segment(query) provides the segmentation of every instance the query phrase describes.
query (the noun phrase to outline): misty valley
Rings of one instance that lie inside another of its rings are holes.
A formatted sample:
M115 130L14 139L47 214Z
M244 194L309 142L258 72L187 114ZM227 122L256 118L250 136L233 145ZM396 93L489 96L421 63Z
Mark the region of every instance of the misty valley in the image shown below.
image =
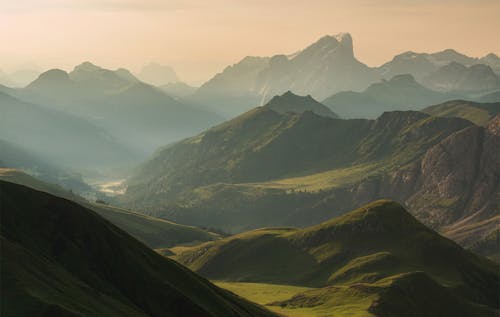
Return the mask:
M183 82L171 67L151 62L140 71L109 68L84 60L69 71L60 68L0 73L0 134L1 316L81 317L86 316L289 316L293 317L338 316L391 317L498 316L500 312L500 59L494 52L473 58L450 48L432 53L402 52L375 68L355 57L353 37L349 32L323 36L293 53L245 57L221 70L200 85Z

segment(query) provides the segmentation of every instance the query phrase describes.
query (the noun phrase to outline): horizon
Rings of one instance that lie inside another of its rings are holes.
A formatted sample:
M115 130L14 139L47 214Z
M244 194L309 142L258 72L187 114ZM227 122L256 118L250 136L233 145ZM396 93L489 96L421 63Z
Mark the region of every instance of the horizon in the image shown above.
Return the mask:
M113 0L73 1L51 0L28 0L0 5L0 40L11 45L0 52L3 63L0 69L7 73L25 69L45 70L57 68L69 71L86 60L107 69L126 68L137 74L143 66L152 62L172 67L183 82L199 85L223 70L226 66L235 64L246 56L272 56L278 54L292 54L310 45L323 36L346 32L353 36L355 58L371 67L377 67L403 52L431 53L451 48L470 57L481 57L491 53L500 54L500 43L493 41L489 43L484 39L493 39L499 26L495 19L496 12L500 12L500 2L488 0L476 1L460 0L451 5L449 0L425 1L409 4L401 0L388 0L376 5L371 1L365 0L328 2L320 0L311 5L293 1L287 5L287 18L280 15L285 3L281 1L269 4L262 1L233 3L221 0L209 5L197 0L164 3L156 0L141 1L133 0L119 1ZM239 43L228 47L226 43ZM38 56L33 59L34 50Z

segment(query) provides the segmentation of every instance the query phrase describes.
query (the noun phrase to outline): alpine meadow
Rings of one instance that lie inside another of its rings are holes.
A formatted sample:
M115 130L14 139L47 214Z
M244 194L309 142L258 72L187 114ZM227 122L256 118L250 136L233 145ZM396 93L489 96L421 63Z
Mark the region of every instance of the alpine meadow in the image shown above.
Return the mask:
M26 0L0 3L0 154L0 317L475 317L500 317L500 19L499 0L384 0L278 0L274 1L222 0Z

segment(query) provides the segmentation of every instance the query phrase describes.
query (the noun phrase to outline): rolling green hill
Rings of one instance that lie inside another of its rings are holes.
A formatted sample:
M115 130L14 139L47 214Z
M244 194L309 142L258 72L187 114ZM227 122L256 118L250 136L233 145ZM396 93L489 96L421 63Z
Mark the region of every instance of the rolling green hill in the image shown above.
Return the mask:
M19 185L0 181L1 211L1 265L2 275L0 308L2 316L212 316L273 316L270 312L217 287L178 264L159 255L93 212L73 202Z
M498 309L497 290L499 281L498 266L492 262L466 251L453 242L440 236L416 220L400 205L391 201L377 201L341 216L312 227L302 229L284 228L259 229L198 246L173 248L174 258L205 277L216 280L313 287L313 290L298 290L296 295L268 304L289 308L298 307L331 312L343 309L346 317L355 310L369 312L376 316L402 316L410 310L416 316L493 316ZM357 305L350 312L349 305Z
M500 102L490 103L480 103L462 100L454 100L425 108L421 111L434 116L449 117L457 117L469 120L477 125L482 126L486 125L494 116L500 113Z
M322 103L329 107L342 118L376 118L386 111L405 110L419 110L427 105L434 104L448 100L453 99L454 95L437 92L427 88L416 82L413 76L407 74L395 76L389 80L382 80L381 82L370 85L367 89L362 92L345 91L337 93L325 99Z
M190 244L208 241L218 239L220 235L198 228L184 225L134 212L113 206L90 202L57 185L44 182L15 169L10 169L0 168L0 180L18 184L25 186L76 202L89 209L95 212L151 248L158 249L170 247L181 244Z

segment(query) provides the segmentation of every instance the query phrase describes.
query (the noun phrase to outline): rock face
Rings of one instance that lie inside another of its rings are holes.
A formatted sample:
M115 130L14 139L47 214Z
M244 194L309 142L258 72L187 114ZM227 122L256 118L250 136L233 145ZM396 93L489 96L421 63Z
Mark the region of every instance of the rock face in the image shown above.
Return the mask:
M402 202L419 220L465 244L477 240L492 231L498 209L498 152L498 115L485 127L476 126L469 121L458 118L433 117L416 111L397 111L385 113L375 120L341 120L322 117L310 112L299 114L288 113L280 114L266 107L256 109L192 138L163 149L131 179L123 203L130 207L144 210L184 223L222 228L227 231L238 232L258 227L311 225L376 199L389 198ZM464 230L467 226L474 226L474 231Z

